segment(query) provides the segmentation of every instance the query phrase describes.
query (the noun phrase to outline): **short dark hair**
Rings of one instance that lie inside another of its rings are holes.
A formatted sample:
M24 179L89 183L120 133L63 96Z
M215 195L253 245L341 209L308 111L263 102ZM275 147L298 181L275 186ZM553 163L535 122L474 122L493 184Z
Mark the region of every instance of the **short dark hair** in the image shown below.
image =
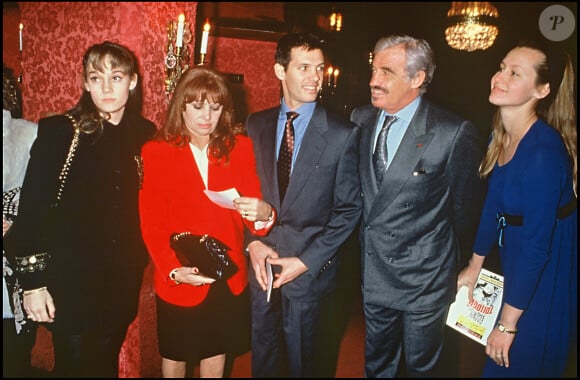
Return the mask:
M289 33L285 35L278 40L275 56L275 63L282 65L286 70L291 58L291 50L296 47L303 47L306 51L317 50L321 50L324 54L325 41L313 33L296 32L292 33Z

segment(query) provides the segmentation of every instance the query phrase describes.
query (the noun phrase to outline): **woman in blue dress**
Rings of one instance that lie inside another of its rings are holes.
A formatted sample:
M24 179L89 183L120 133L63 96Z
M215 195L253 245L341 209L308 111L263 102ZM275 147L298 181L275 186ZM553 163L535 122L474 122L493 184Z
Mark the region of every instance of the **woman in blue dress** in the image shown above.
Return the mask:
M576 338L577 326L577 140L573 66L568 56L555 48L527 42L519 44L508 52L502 61L499 70L491 79L490 103L498 107L493 123L492 137L480 169L481 176L489 176L488 190L470 263L458 276L458 288L465 285L469 288L470 297L486 256L498 244L504 280L503 304L495 327L488 338L485 351L488 357L483 371L483 377L562 377L565 373L568 356Z

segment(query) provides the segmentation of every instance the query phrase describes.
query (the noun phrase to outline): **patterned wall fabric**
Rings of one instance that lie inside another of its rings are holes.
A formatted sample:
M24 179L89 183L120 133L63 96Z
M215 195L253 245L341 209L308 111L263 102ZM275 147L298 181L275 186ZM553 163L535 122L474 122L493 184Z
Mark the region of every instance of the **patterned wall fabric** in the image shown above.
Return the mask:
M165 30L168 21L183 12L191 24L194 39L191 43L192 48L200 28L195 25L197 2L82 2L78 3L64 2L20 2L20 20L14 20L18 12L4 14L5 26L11 25L11 30L4 31L4 57L18 57L18 25L20 21L24 24L22 64L23 70L23 96L24 118L33 121L52 113L59 113L71 107L79 98L81 91L81 59L84 52L90 45L109 39L126 45L133 50L139 59L143 76L144 104L144 114L159 126L163 123L167 106L164 96L164 68L163 61L167 39ZM279 97L279 85L273 74L273 58L276 42L210 36L208 52L210 62L218 69L228 73L242 74L245 78L241 90L246 95L244 109L250 112L276 105ZM17 65L18 60L10 59L10 64Z

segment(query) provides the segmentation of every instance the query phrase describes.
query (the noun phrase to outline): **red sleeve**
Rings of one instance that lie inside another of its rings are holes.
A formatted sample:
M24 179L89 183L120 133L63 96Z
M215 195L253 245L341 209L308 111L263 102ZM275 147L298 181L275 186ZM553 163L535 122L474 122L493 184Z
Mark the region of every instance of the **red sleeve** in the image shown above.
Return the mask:
M142 150L143 168L143 182L139 197L139 206L141 222L142 235L155 266L171 282L168 276L170 271L182 266L170 247L168 238L172 232L169 221L173 220L170 214L171 207L166 206L171 203L169 197L171 192L167 191L168 186L173 186L171 172L168 172L167 160L170 159L168 148L156 141L145 145Z
M237 144L238 148L236 156L241 155L235 158L233 154L231 159L236 161L240 165L238 173L242 173L239 181L243 182L236 186L241 196L253 197L261 199L262 197L259 177L257 173L255 156L251 139L246 136L238 136ZM267 222L263 227L257 229L254 222L243 219L245 225L252 234L258 236L266 236L272 228L276 219L276 211L272 207L273 216L272 220Z

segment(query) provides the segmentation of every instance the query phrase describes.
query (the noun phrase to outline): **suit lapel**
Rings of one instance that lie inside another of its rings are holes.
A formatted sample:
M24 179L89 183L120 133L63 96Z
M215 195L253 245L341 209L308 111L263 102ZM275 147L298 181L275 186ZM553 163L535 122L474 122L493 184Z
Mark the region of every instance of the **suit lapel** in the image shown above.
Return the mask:
M361 160L359 165L362 173L370 173L370 175L361 176L361 184L368 194L376 194L377 188L376 180L373 174L373 166L372 159L374 148L373 144L374 138L373 138L378 116L380 111L374 107L371 112L366 114L360 124L360 125L364 126L361 130L361 137L360 154Z
M259 149L263 155L262 159L256 163L261 166L266 177L261 179L264 183L262 187L264 189L273 189L271 199L277 201L274 207L278 210L280 209L278 189L276 150L277 150L276 141L277 117L279 113L279 107L272 110L272 111L267 117L263 119L264 124L259 130L261 131L258 139Z
M423 158L425 152L433 138L433 133L429 133L427 105L422 101L417 112L411 121L407 130L404 135L391 164L386 172L382 182L379 186L379 191L372 203L368 216L368 221L379 215L388 207L399 193L407 181L413 176L413 172L418 164ZM367 173L371 173L372 167L369 166Z
M306 185L311 174L323 153L327 145L326 139L324 136L328 129L327 119L321 107L317 105L315 109L312 117L308 125L294 166L285 197L283 205L283 209L289 208Z

